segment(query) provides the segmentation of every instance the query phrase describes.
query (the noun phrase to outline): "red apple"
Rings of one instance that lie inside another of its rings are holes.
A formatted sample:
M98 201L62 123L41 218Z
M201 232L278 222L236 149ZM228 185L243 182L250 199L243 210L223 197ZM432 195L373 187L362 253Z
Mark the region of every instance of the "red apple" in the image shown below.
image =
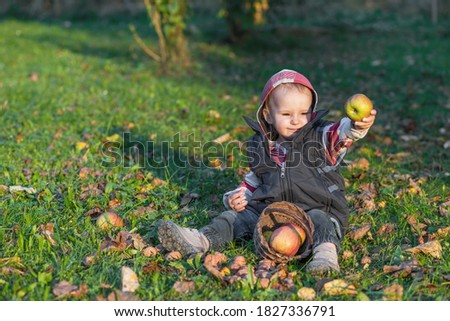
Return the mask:
M275 230L272 234L270 238L269 243L270 247L275 251L283 255L290 256L294 256L300 248L300 238L298 233L293 226L289 226L289 224L285 224Z
M102 230L106 230L112 227L122 227L124 226L124 222L120 216L113 212L107 212L100 215L97 219L97 226L101 228Z
M373 108L373 104L369 98L363 94L355 94L346 101L345 108L346 113L349 118L354 121L360 121L364 118L369 116Z
M288 225L293 227L295 229L299 236L300 240L300 247L305 242L306 238L306 233L304 229L297 225L292 223L288 224Z

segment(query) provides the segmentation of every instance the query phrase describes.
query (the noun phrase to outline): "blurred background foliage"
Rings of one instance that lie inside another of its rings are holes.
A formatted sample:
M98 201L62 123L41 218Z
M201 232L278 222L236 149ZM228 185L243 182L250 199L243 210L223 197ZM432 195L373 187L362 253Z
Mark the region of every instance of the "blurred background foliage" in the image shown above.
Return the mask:
M149 46L136 30L134 24L130 24L130 28L137 43L146 54L159 63L162 71L166 71L170 65L180 67L189 67L191 59L187 34L192 35L211 32L210 27L217 28L217 20L223 20L223 40L236 43L246 39L248 35L263 29L280 31L284 33L299 33L298 26L318 29L323 25L328 28L354 27L355 21L361 28L366 23L374 25L373 19L382 17L379 28L390 28L385 23L392 17L392 21L402 21L402 17L410 22L431 21L435 23L450 20L450 1L434 0L366 0L362 1L350 0L327 1L323 0L282 0L278 1L262 0L146 0L2 0L0 4L0 15L19 18L36 19L61 19L74 20L99 18L103 19L128 16L129 20L140 19L146 13L152 29L158 38L158 45ZM310 16L315 16L314 26L305 26L303 20L311 21ZM222 33L213 30L214 38ZM212 17L216 21L212 24L208 23ZM318 30L308 30L313 32Z

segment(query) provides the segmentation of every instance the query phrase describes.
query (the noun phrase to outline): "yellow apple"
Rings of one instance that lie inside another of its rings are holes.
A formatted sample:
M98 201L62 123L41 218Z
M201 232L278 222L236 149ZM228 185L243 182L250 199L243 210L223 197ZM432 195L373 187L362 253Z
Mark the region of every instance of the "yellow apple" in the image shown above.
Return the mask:
M113 212L106 212L99 216L96 223L98 227L99 227L103 230L107 230L111 228L112 227L122 227L124 226L124 222L120 216Z
M298 233L293 226L290 226L290 224L285 224L275 230L272 234L270 238L269 243L270 247L275 251L283 255L288 256L294 256L300 248L300 238Z
M360 121L364 118L369 116L373 108L373 104L369 98L363 94L355 94L348 99L345 104L345 110L347 115L351 120L356 121Z

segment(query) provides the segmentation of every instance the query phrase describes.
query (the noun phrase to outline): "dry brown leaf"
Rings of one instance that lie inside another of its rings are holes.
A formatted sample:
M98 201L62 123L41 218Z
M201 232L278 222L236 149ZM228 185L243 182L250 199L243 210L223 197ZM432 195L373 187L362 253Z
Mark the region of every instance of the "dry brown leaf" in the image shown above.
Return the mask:
M109 235L105 237L105 238L100 246L100 250L108 252L108 251L115 250L121 251L125 249L125 245L121 243L116 242L116 241L111 239Z
M168 185L168 182L159 178L156 178L152 179L151 185L153 185L155 187Z
M39 76L38 73L34 72L32 72L28 77L29 80L33 82L37 82L39 80Z
M399 265L395 265L391 266L386 264L383 268L383 273L394 273L393 276L395 277L401 274L404 278L405 277L411 274L411 273L420 271L421 269L418 264L418 260L414 258L409 261L403 262Z
M171 261L177 260L181 260L183 256L182 255L179 251L173 251L166 254L165 259Z
M116 198L111 200L110 200L108 204L108 208L112 209L113 208L119 207L121 204L121 202L117 199Z
M93 219L97 218L99 216L104 212L102 208L99 206L95 206L95 207L87 211L85 214L89 216Z
M199 198L199 194L195 193L193 193L187 192L183 197L180 203L180 207L183 207L189 204L192 200L197 199Z
M417 230L419 230L419 231L427 227L427 225L422 223L418 222L416 218L413 216L408 217L405 215L404 217L411 226Z
M78 287L72 284L65 280L63 280L54 286L52 290L53 294L58 298L65 296L68 296L73 292L78 290Z
M358 240L364 237L369 231L371 227L371 225L370 224L366 224L362 226L354 229L349 232L348 235L349 238L354 240Z
M263 277L259 278L259 283L261 287L261 288L265 289L269 287L270 283L270 279L268 278Z
M357 291L354 285L348 284L345 280L341 279L337 279L331 281L324 284L322 290L325 294L330 296L339 295L348 295L353 296L357 295Z
M449 217L449 212L448 208L450 208L450 200L439 205L439 214L447 218Z
M71 292L70 295L71 297L80 299L84 296L88 294L89 291L86 283L84 283L80 285L79 289L76 290Z
M84 266L89 267L96 263L98 258L98 255L96 251L89 255L85 256L82 263L83 263Z
M146 263L143 268L143 273L146 274L151 274L155 272L159 272L163 270L164 268L163 266L155 262L151 261L150 261Z
M54 239L53 238L54 228L54 224L52 223L46 223L48 224L44 224L40 225L40 227L41 235L45 237L50 243L52 245L54 245L56 243Z
M440 242L436 240L434 240L428 242L406 250L404 251L410 252L414 254L421 253L431 256L438 259L442 257L442 248Z
M227 281L230 281L230 279L227 279L224 274L221 273L218 268L215 267L211 264L206 263L208 264L203 264L203 265L208 272L212 275L224 285L225 285Z
M450 234L450 226L443 228L439 228L433 235L440 238L444 238Z
M79 173L79 177L80 179L84 179L85 178L93 173L92 169L91 169L87 167L84 167L80 169Z
M180 294L183 294L195 291L195 283L192 281L178 281L174 283L173 289Z
M143 250L142 254L147 257L153 257L157 255L160 252L158 248L152 246L148 246Z
M149 204L151 205L146 206L142 206L131 212L131 215L138 217L142 217L146 215L148 213L156 211L154 209L155 204L153 203Z
M220 144L224 143L232 139L231 135L229 134L231 133L227 133L223 135L222 135L219 137L213 140L215 143Z
M18 274L19 275L24 275L24 272L16 268L8 266L3 266L1 270L1 274L6 275Z
M355 169L359 169L365 171L367 171L370 167L370 162L365 158L357 158L359 159L355 159L352 164L348 167L350 171L353 171Z
M139 287L139 283L138 278L136 274L131 268L123 266L121 269L122 290L124 292L135 292Z
M119 249L123 249L132 246L137 250L141 250L145 248L146 246L145 242L142 239L142 238L139 234L135 233L131 233L121 230L117 235L115 239L115 244L116 242Z
M225 255L219 252L215 252L214 254L209 254L205 257L204 262L204 264L208 264L218 269L224 263L228 260L228 257Z
M401 301L403 296L403 288L401 285L397 284L394 284L388 287L383 290L383 300L392 301Z
M387 235L392 233L393 232L395 228L395 224L389 223L388 223L384 225L375 233L378 235L383 235L387 234Z
M299 300L308 301L312 301L315 299L316 295L316 293L314 289L306 287L302 287L297 291L297 295L299 299Z
M354 255L354 253L352 251L346 250L344 252L343 250L342 259L345 260L346 260L353 257Z

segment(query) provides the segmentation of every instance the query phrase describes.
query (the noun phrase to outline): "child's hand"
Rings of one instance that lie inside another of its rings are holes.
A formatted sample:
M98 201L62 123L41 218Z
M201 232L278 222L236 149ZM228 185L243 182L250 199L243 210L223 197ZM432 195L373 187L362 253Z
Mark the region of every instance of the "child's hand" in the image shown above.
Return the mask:
M241 212L246 209L245 208L248 203L248 202L245 196L245 188L241 188L239 191L232 195L228 197L228 204L230 208L237 212Z
M360 130L365 130L370 128L373 124L374 123L377 112L374 108L373 110L372 108L371 113L368 117L364 118L360 121L355 121L354 124L355 129Z

